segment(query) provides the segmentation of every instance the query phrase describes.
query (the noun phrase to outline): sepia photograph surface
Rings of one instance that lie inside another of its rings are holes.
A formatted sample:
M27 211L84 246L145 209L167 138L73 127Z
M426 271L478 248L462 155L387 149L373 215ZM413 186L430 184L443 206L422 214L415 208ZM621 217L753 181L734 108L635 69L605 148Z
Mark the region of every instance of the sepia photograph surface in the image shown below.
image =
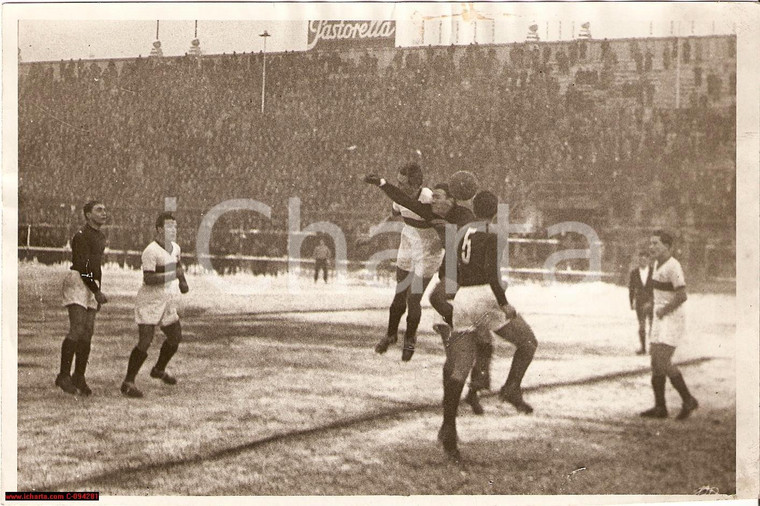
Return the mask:
M172 496L200 503L282 500L426 503L442 499L462 504L500 495L507 503L612 504L757 500L759 491L758 446L758 10L748 3L348 3L88 4L3 4L3 143L2 502L92 498L113 505Z

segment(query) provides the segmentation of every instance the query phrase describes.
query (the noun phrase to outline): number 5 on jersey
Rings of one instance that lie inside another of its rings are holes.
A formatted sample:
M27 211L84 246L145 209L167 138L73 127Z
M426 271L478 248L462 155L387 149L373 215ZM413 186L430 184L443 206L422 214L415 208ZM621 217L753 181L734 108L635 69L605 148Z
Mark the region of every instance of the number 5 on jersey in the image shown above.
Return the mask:
M471 235L476 232L477 232L477 228L469 228L463 238L460 257L463 264L467 265L470 261L472 244Z

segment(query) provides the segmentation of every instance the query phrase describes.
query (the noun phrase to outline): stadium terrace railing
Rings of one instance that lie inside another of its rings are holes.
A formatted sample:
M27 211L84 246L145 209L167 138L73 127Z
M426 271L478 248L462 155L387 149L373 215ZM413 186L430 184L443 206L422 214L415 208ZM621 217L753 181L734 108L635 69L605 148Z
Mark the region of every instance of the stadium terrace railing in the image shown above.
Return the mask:
M631 267L615 261L608 263L616 269L609 271L593 271L577 268L578 260L582 265L583 259L576 259L576 262L570 261L561 268L549 269L538 267L511 267L502 269L502 275L517 279L536 279L540 278L574 282L581 281L588 278L620 284L627 284L627 275ZM221 274L248 272L259 275L279 275L287 273L292 260L285 256L280 257L238 254L210 254L203 257L211 260L215 271ZM720 270L712 269L721 258L725 259L726 253L732 253L732 249L705 245L705 249L701 252L707 265L707 273L702 269L693 271L692 277L708 283L712 282L729 286L735 284L735 277L731 268ZM18 260L36 260L47 264L64 263L70 260L70 247L18 246ZM379 278L392 279L394 270L393 261L387 261L377 265L370 261L354 260L337 262L346 265L347 271L357 273L375 266ZM134 250L119 250L106 248L106 263L116 263L124 267L139 268L141 252ZM554 239L539 239L515 238L509 242L526 244L535 243L549 244L555 246L560 242ZM303 257L296 260L298 269L304 268L303 275L311 275L311 267L315 264L315 259ZM194 270L200 269L195 253L183 253L184 261ZM616 249L630 251L630 244L625 244ZM616 245L606 244L605 250L615 249Z

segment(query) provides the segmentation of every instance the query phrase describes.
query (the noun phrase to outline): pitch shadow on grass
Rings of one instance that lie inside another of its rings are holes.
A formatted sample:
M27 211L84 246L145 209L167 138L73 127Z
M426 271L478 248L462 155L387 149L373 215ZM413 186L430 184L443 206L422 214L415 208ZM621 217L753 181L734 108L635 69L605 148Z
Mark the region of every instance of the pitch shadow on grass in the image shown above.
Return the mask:
M383 330L375 324L347 323L329 324L292 320L278 316L296 313L283 312L268 317L257 314L231 315L227 316L221 315L189 322L183 326L183 337L186 342L213 344L218 341L229 341L233 339L272 339L282 343L295 343L305 345L330 345L355 348L365 348L373 345ZM591 343L574 345L573 352L589 356L620 356L621 352L619 348ZM539 350L541 358L550 360L554 357L566 356L567 345L554 342L541 342ZM439 348L439 337L431 331L422 329L418 333L418 349L423 350L429 345ZM507 350L507 354L511 355L515 348L499 340ZM399 333L403 335L403 327Z
M188 342L207 343L212 343L217 340L228 340L233 338L252 339L260 338L275 339L283 343L318 344L334 344L343 346L364 347L377 336L371 325L350 324L328 325L303 322L296 322L275 318L262 318L258 316L239 316L232 319L228 319L222 324L218 321L195 321L183 328L183 339Z
M18 366L19 369L24 368L40 368L47 367L47 364L42 364L27 362L20 362L19 361Z

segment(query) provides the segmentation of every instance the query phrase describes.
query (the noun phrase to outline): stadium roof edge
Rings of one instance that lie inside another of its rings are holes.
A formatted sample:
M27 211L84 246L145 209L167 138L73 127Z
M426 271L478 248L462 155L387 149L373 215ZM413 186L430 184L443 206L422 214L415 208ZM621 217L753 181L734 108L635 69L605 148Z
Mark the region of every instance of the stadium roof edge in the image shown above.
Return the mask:
M527 41L520 41L500 43L481 44L477 43L461 44L437 44L396 46L392 49L409 49L448 48L452 46L463 48L475 46L484 48L491 47L504 47L527 44L536 45L550 45L565 44L577 41L582 41L592 43L600 43L606 41L615 42L638 41L658 41L676 39L687 39L736 38L736 34L710 34L703 35L640 37L606 38L551 40ZM138 56L91 58L75 58L52 60L19 61L19 65L42 64L56 64L74 62L125 62L140 59L148 60L151 56L137 55ZM291 53L301 53L305 52L316 53L324 52L331 53L337 50L315 50L297 49L293 50L274 52L267 52L267 56L273 56ZM201 56L217 58L234 54L238 56L263 53L251 51L252 52L228 53L205 53ZM161 58L167 60L183 58L190 55L183 54L181 55L166 55ZM366 48L351 48L347 51L367 51L372 49Z

